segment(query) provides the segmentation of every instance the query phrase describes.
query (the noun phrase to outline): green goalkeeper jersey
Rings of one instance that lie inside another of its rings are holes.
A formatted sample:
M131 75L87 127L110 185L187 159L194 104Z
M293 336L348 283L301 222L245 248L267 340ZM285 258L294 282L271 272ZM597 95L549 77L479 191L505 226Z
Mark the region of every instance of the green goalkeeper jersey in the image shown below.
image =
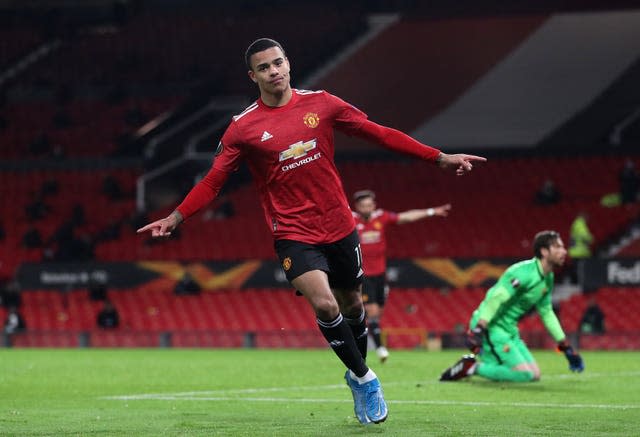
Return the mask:
M552 308L551 296L554 283L554 276L553 271L544 276L541 264L537 258L514 263L502 275L494 286L489 289L484 299L474 312L470 324L473 329L480 319L487 320L489 329L498 328L513 335L518 335L518 321L533 308L535 307L548 331L556 341L564 340L565 335Z

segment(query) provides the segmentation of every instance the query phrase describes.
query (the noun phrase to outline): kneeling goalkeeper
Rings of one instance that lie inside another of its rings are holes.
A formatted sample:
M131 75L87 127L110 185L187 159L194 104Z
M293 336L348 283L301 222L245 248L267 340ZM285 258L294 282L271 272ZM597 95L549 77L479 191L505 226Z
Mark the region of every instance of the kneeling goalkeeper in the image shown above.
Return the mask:
M559 321L552 308L551 294L554 282L553 269L563 265L567 251L558 233L554 231L542 231L535 236L533 244L535 257L512 265L504 273L493 287L488 290L485 298L474 312L471 320L466 342L473 354L467 355L443 372L440 381L455 381L475 374L491 380L521 382L537 381L540 377L540 370L531 353L520 337L517 322L534 307L537 311L546 328L568 360L570 371L579 372L584 370L583 360L568 342Z

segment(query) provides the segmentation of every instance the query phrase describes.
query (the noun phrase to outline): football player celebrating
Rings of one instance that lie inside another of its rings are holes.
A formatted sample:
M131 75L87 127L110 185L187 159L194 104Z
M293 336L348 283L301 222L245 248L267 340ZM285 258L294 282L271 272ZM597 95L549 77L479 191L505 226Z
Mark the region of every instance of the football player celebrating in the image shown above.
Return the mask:
M567 252L559 234L554 231L541 231L534 237L533 246L535 257L529 260L518 262L507 269L494 286L489 289L485 298L474 312L472 316L466 342L473 354L467 355L442 373L440 381L455 381L475 374L491 380L520 382L537 381L540 377L540 370L528 348L519 336L518 321L532 309L536 309L548 331L566 357L571 371L580 372L584 371L584 363L581 357L568 342L558 319L552 308L551 296L554 283L553 269L563 265Z
M188 194L181 204L168 216L145 226L137 232L150 231L153 237L167 236L181 223L214 199L231 172L237 168L241 160L246 161L257 186L266 220L275 240L275 248L288 280L306 299L314 310L320 330L335 353L347 368L345 376L354 398L354 410L359 421L364 424L382 422L387 418L388 412L379 380L365 362L367 331L360 289L363 274L360 248L354 221L334 161L334 129L369 140L392 150L409 154L444 168L454 168L458 176L471 171L474 163L487 160L481 157L463 154L446 154L415 140L401 132L369 121L366 114L328 92L293 89L290 84L290 63L282 46L272 39L262 38L252 43L244 54L249 77L258 86L260 98L233 118L220 142L210 171Z
M377 208L374 191L368 190L361 190L354 193L354 216L362 250L365 277L363 279L362 292L366 313L367 324L375 347L376 353L382 364L386 361L389 355L387 348L382 343L380 322L388 295L388 286L386 276L386 236L385 232L387 224L401 224L410 223L430 217L447 217L452 205L448 204L422 209L412 209L398 213Z

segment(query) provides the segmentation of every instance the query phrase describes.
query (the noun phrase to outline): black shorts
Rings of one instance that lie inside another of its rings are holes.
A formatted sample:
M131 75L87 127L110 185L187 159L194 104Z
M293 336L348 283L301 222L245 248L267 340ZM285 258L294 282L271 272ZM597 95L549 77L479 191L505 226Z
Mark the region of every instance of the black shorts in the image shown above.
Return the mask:
M385 275L371 276L366 276L363 280L362 295L364 304L377 303L381 308L385 305L389 290Z
M289 282L304 273L314 270L321 270L327 273L331 288L346 289L355 289L361 284L363 275L361 250L357 231L355 230L350 234L337 242L325 244L310 244L292 240L276 240L274 245L284 271Z

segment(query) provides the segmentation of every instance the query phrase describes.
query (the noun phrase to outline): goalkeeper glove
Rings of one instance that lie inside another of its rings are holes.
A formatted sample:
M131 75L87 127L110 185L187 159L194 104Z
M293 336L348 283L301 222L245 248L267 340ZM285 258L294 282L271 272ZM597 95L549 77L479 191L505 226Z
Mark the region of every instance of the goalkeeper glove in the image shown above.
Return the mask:
M566 340L564 340L558 343L558 350L563 352L569 363L569 370L576 372L582 372L585 366L583 360L579 354L575 352Z
M465 343L471 352L478 355L481 351L485 329L484 327L477 325L477 326L467 331L467 334L465 339Z

